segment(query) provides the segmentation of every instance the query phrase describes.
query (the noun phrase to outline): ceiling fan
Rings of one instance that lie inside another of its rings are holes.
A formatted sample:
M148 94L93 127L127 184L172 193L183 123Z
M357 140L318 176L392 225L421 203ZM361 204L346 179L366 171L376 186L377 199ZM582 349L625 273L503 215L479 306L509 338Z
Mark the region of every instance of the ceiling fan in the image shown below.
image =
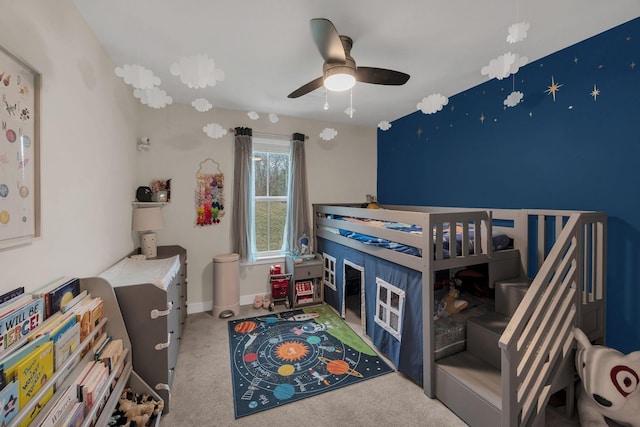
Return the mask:
M353 43L350 37L343 35L339 35L332 22L324 18L310 19L311 34L318 49L325 61L323 67L323 76L309 82L289 94L287 98L296 98L306 94L324 85L330 91L342 91L350 89L354 86L356 81L366 83L385 85L402 85L408 81L410 75L397 71L372 67L357 67L355 62L350 53Z

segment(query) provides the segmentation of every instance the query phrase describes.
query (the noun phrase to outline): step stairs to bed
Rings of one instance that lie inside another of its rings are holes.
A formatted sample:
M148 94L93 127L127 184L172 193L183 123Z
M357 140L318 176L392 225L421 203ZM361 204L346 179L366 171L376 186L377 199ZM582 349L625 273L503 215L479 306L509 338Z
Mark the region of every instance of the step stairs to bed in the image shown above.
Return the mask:
M493 427L501 425L502 388L501 379L501 353L498 342L515 310L522 299L530 284L529 279L512 279L496 283L495 311L491 311L481 316L470 318L467 322L467 333L466 350L452 356L436 361L436 382L437 398L447 406L468 424L473 427ZM554 392L564 387L559 384L565 384L572 379L572 365L568 363ZM544 417L540 417L535 425L544 425Z
M495 284L495 311L507 317L512 317L527 291L531 283L531 280L527 278L516 278L516 279L497 281Z

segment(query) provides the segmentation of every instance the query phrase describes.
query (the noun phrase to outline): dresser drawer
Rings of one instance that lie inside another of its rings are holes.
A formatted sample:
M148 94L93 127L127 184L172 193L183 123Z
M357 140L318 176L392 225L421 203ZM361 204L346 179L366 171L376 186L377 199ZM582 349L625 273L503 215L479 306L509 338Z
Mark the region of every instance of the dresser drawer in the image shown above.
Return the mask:
M311 264L307 265L303 262L295 265L295 272L294 276L296 281L301 280L320 277L322 276L322 264L316 263Z

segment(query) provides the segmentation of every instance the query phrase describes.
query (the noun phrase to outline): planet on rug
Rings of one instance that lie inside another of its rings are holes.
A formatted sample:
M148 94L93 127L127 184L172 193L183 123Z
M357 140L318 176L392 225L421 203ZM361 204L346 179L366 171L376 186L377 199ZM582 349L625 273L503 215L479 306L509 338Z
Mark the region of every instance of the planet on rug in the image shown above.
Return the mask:
M235 418L239 418L382 375L394 370L370 347L328 306L317 306L308 308L242 319L229 320L228 327L234 397Z

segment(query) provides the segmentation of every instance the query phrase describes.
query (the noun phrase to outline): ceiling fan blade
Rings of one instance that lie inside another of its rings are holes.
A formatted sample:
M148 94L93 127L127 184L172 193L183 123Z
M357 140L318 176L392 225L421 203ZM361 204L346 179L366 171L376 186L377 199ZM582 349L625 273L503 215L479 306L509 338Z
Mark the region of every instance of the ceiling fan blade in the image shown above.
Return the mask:
M360 82L384 85L403 85L409 80L410 76L407 74L397 71L386 69L371 67L357 67L356 72L356 80Z
M320 53L326 62L334 62L345 63L346 59L344 48L337 31L334 25L328 19L322 18L310 19L310 26L313 39Z
M320 78L315 79L299 88L288 95L288 98L296 98L306 94L322 86L323 84L323 77L318 77Z

